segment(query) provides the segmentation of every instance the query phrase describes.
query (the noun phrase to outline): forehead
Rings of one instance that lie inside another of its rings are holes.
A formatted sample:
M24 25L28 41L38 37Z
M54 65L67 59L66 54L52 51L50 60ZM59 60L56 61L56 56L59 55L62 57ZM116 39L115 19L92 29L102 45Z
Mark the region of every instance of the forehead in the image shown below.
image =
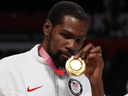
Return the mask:
M88 29L88 25L87 21L78 19L74 17L70 16L68 16L68 15L64 17L63 20L62 24L61 24L63 28L71 32L74 32L80 34L86 35Z

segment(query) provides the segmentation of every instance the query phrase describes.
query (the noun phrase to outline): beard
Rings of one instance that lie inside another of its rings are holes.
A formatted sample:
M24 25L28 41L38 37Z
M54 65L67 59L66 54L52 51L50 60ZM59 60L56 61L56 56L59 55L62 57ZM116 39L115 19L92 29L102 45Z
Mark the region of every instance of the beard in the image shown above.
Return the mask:
M65 70L65 64L67 60L68 59L65 59L61 60L59 56L61 53L62 55L62 51L58 50L60 51L57 51L57 53L53 54L50 48L51 48L50 44L51 40L51 33L48 41L48 45L47 48L49 56L51 57L53 62L56 67L61 69Z
M62 61L59 57L59 56L61 53L61 51L59 51L55 54L53 54L49 49L49 54L52 59L54 64L57 68L64 69L65 68L65 64L67 59L65 59Z

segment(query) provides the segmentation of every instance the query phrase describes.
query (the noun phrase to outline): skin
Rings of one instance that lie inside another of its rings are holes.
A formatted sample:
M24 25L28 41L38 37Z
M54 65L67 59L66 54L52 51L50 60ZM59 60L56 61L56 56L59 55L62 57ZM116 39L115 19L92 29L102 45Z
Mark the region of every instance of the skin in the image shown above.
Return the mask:
M126 82L126 91L128 95L128 79Z
M92 95L95 96L104 96L103 84L102 79L102 73L104 65L103 59L102 58L101 47L99 46L94 47L91 43L87 44L85 47L81 48L86 38L87 31L88 25L87 21L80 20L73 17L66 15L63 19L63 23L61 24L56 25L53 29L50 21L48 20L46 20L43 27L43 31L45 35L43 44L43 48L50 54L52 54L54 55L58 53L58 51L60 51L62 52L57 55L61 63L55 66L63 67L67 59L70 58L71 55L75 55L75 59L80 58L78 57L84 58L87 56L85 63L86 63L86 70L84 74L87 76L90 81L92 90ZM61 64L63 65L58 65ZM50 45L50 49L49 47Z

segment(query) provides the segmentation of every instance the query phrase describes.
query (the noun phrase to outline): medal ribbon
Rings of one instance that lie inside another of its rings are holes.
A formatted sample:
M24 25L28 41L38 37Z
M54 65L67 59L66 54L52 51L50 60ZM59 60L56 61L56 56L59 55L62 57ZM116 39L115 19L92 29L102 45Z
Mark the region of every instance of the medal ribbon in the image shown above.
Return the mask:
M42 45L41 43L38 49L40 55L45 61L54 72L59 75L62 75L66 72L56 67L53 62L51 58L47 52L46 52L42 46Z

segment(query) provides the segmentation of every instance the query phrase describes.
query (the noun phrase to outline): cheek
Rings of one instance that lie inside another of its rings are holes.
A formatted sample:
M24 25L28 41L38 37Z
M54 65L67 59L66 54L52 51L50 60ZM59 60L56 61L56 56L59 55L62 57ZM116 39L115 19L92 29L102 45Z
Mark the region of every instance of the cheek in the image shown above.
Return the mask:
M66 39L65 39L59 34L54 34L53 43L54 43L54 47L58 47L56 48L61 49L63 46L64 48L64 46L66 43Z
M58 38L54 39L51 39L50 46L50 48L53 54L55 54L59 51L57 50L62 50L64 46L65 45L64 40L62 40Z
M59 50L63 49L66 43L64 40L56 40L54 43L55 46L53 47L55 47Z

